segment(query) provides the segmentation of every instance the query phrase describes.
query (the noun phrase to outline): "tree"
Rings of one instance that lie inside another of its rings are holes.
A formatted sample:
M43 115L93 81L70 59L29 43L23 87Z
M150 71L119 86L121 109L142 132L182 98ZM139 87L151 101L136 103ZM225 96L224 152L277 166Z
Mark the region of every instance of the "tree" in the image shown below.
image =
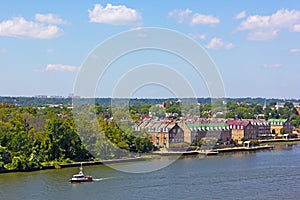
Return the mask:
M165 117L165 113L164 109L158 106L154 105L149 108L149 113L150 113L154 116L159 117L157 118L161 118Z
M294 107L293 103L291 102L285 102L284 107L290 110L292 110Z

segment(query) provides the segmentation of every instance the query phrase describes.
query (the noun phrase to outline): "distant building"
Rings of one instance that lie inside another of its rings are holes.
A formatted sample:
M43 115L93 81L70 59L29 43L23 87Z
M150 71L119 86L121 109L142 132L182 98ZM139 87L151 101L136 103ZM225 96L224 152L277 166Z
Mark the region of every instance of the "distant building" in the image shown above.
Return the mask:
M294 107L298 107L299 109L300 105L300 102L293 102Z
M270 125L266 120L262 119L246 119L244 120L249 121L252 126L256 129L256 133L259 138L270 137L271 135L270 129Z
M276 102L276 106L275 104L276 109L283 108L286 102ZM294 107L300 107L300 102L290 102L292 103Z
M245 140L256 140L262 138L267 138L277 136L286 133L284 134L292 133L293 127L290 121L285 119L270 119L267 121L263 119L231 119L227 120L223 118L213 118L209 119L190 117L179 122L171 120L167 118L159 120L157 119L148 119L150 118L141 119L139 123L134 126L135 131L144 131L151 135L153 144L158 147L169 148L174 144L184 142L188 144L197 143L203 138L214 139L222 144L228 144L233 140L241 144Z
M55 98L60 99L65 98L63 96L57 95L53 95L48 98Z
M227 123L231 126L232 130L232 139L240 143L241 143L242 139L256 139L268 137L271 137L270 129L270 125L269 124L266 120L262 119L242 119L238 120L228 120Z
M286 119L269 119L268 122L270 125L271 134L272 134L276 136L281 135L283 133L292 133L293 129L293 127L290 121Z
M296 108L298 114L300 117L300 108Z
M242 140L245 139L258 139L257 128L248 121L240 120L228 120L227 123L229 125L232 130L232 139L237 142L242 144Z
M78 99L81 97L73 94L75 93L70 93L67 98L71 98Z
M232 138L231 131L230 127L225 123L206 123L196 122L194 123L185 123L183 128L185 135L185 141L189 143L197 142L201 140L202 138L206 138L209 137L217 139L218 141L222 143L226 143L230 142Z
M155 146L165 148L169 148L173 144L180 143L184 142L184 132L182 128L175 122L170 121L166 120L159 120L145 119L141 124L136 126L134 130L139 131L145 130L149 135L150 133L152 140L152 142Z
M35 98L48 98L48 96L46 95L36 95Z

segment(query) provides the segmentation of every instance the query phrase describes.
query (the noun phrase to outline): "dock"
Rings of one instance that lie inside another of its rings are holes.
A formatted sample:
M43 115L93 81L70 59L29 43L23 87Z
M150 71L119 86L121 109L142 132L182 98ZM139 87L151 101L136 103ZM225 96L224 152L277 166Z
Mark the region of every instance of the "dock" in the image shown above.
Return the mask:
M275 147L272 145L264 145L262 146L245 147L233 147L227 148L213 149L219 153L228 152L244 151L252 151L263 150L272 149Z
M270 139L262 140L258 140L258 142L263 143L275 143L279 142L277 143L284 142L299 142L300 140L300 138L291 138L287 139L281 138L279 139Z
M184 155L182 156L187 155L195 155L199 154L198 151L154 151L156 152L152 152L152 154L164 156L179 156Z
M220 153L232 152L247 151L252 151L263 150L272 149L275 147L272 145L264 145L262 146L244 147L232 147L215 149L207 150L203 150L185 151L158 151L151 153L153 154L163 156L182 156L195 155L199 155L210 156L217 155Z

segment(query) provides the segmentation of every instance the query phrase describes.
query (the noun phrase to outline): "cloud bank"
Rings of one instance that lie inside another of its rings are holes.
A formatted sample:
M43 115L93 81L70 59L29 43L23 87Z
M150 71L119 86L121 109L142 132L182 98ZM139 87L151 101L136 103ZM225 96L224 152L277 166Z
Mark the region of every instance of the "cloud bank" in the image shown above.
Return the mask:
M169 12L168 16L176 19L177 23L187 23L192 26L197 25L210 25L212 26L217 24L220 23L220 19L212 15L203 14L199 13L195 13L193 14L192 10L188 9L182 10L175 9L175 10Z
M58 37L62 35L63 35L63 33L62 29L57 26L58 24L62 24L66 22L57 16L52 14L42 15L44 14L36 14L35 17L35 21L29 21L22 17L15 17L11 19L0 22L0 36L13 37L22 38L45 39L50 39Z
M44 71L48 71L61 72L75 72L79 70L79 67L75 66L68 65L58 64L47 64Z
M142 24L142 16L135 10L131 8L127 8L126 6L122 5L115 6L111 4L107 4L105 8L100 4L95 4L93 9L92 10L88 10L89 16L89 21L93 23L101 23L113 25L119 26L117 25L134 25L138 26Z
M249 31L248 38L250 40L270 40L276 38L281 30L286 29L287 29L293 32L300 32L300 11L295 10L281 9L271 15L262 16L260 15L254 15L250 16L245 20L240 23L236 30L239 31Z

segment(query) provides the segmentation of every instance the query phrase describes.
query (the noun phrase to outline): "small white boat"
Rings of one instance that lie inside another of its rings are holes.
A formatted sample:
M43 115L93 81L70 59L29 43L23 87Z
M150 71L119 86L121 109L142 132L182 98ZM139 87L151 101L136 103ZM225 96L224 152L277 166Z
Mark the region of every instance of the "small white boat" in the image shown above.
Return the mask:
M74 176L70 179L69 180L70 183L75 183L88 182L92 182L93 180L92 176L85 176L83 172L82 163L81 164L80 170L78 174L72 175Z

